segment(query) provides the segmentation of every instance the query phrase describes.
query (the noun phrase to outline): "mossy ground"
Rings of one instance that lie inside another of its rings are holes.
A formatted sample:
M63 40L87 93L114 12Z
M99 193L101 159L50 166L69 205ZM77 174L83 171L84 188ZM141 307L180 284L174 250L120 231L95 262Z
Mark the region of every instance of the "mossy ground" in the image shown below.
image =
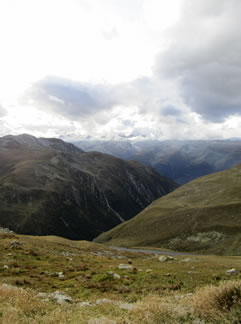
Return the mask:
M101 245L83 241L71 241L56 237L42 237L24 236L12 234L0 234L0 284L6 283L18 287L18 290L0 286L0 323L7 323L124 323L191 323L197 318L202 318L202 314L196 314L193 306L192 299L198 289L211 284L215 286L223 282L227 282L231 279L241 283L241 257L215 256L189 256L186 262L187 256L176 256L174 260L166 262L160 262L156 256L148 254L116 251ZM40 292L52 293L58 290L73 298L73 303L60 305L53 300L49 299L45 301L35 296ZM122 263L131 265L134 269L128 270L119 270L118 266ZM237 273L232 276L227 276L225 272L231 268L237 268ZM131 309L127 310L119 307L119 303L131 304ZM104 304L96 304L96 300L105 298L111 301ZM112 272L120 275L120 279L116 279L107 272ZM86 301L90 306L81 307L79 303ZM231 312L226 312L222 320L227 320ZM64 277L59 276L57 272L63 272ZM209 322L220 320L213 317ZM10 244L15 240L21 244Z

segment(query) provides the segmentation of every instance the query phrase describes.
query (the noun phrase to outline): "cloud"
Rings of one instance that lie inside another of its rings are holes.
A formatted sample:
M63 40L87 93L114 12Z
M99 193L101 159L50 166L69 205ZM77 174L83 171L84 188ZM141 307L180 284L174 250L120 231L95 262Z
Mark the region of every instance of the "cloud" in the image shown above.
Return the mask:
M180 110L175 107L171 105L167 105L169 106L165 106L162 110L162 114L165 116L179 116L181 114Z
M21 101L22 107L29 107L30 110L34 108L41 112L42 123L34 124L27 124L23 121L25 129L32 132L36 129L43 131L45 129L48 134L56 133L56 136L66 133L71 134L71 137L86 136L90 134L96 138L103 136L110 139L115 137L130 138L138 137L149 138L159 138L165 134L159 129L166 128L163 124L172 125L176 123L184 123L179 121L180 117L187 112L181 104L179 108L175 94L170 87L155 78L145 77L139 78L131 82L111 85L106 83L100 84L96 83L94 84L79 82L57 77L47 77L35 83L26 91ZM64 129L68 124L71 129ZM46 118L52 122L45 123ZM71 125L72 121L76 124Z
M10 127L8 127L4 121L0 120L0 137L5 136L5 135L13 133Z
M25 94L23 101L41 110L64 118L68 121L78 121L77 129L80 123L84 133L100 137L104 135L111 137L114 133L124 137L133 136L155 136L159 138L193 138L222 136L223 129L229 125L227 121L232 119L229 130L236 134L233 128L234 121L231 117L241 115L241 22L241 0L209 0L195 1L183 0L182 8L176 25L162 33L165 41L165 49L160 49L152 74L134 79L128 82L102 83L79 82L57 77L48 77L34 84ZM121 29L112 21L106 28L100 30L103 38L103 30L108 31L106 36L110 38L117 36L116 31L123 37ZM129 67L123 65L123 71Z
M237 114L241 114L241 45L240 41L241 37L241 2L238 0L213 0L191 1L186 0L183 4L183 8L182 15L177 26L169 33L170 41L170 45L164 52L160 53L155 66L154 71L162 80L168 80L178 85L180 94L185 104L189 106L193 112L200 114L204 119L213 122L222 122L231 115Z
M67 79L55 77L46 77L46 78L33 84L25 93L20 103L31 105L43 111L51 112L65 117L71 120L85 120L92 118L97 122L102 123L109 119L115 108L119 106L126 107L134 107L138 108L140 114L144 114L161 113L161 109L166 103L166 95L164 89L161 92L159 83L147 77L140 78L128 83L122 83L114 85L106 84L94 84L72 81Z
M88 118L97 114L102 111L107 111L112 109L118 102L113 94L112 87L107 85L76 82L67 79L54 77L48 77L34 84L33 84L31 88L27 90L22 100L24 104L28 103L42 110L54 112L70 119L81 119Z
M122 120L121 122L124 127L130 127L128 126L133 127L135 126L135 121L131 120Z
M6 116L7 114L7 112L5 108L0 104L0 118Z
M161 136L163 134L161 130L157 128L156 129L145 127L139 128L134 128L131 134L130 133L130 137L135 137L152 138L157 138Z
M109 30L103 31L103 33L102 33L105 39L108 40L112 40L117 38L120 37L118 30L117 31L116 27L113 27Z

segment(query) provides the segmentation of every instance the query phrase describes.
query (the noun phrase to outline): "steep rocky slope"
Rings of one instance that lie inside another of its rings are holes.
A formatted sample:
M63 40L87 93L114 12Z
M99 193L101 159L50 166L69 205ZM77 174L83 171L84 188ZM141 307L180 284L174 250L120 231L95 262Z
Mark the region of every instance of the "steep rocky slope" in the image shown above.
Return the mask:
M103 234L97 238L97 242L106 243L111 245L130 246L148 246L163 247L183 251L197 251L203 253L234 254L241 254L241 165L225 171L202 177L182 186L173 192L157 200L132 219Z
M134 161L126 162L108 155L95 152L85 153L73 145L56 139L40 139L27 135L7 136L0 138L0 226L7 227L19 233L40 235L53 234L74 239L92 239L100 233L111 228L125 220L134 216L155 199L171 191L176 188L176 184L170 180L161 176L152 169Z

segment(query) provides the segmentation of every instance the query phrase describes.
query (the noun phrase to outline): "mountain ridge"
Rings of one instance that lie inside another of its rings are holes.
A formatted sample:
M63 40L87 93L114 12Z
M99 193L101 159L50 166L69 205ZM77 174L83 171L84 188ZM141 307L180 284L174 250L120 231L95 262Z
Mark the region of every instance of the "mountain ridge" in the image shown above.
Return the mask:
M132 217L156 198L176 188L177 184L166 178L162 177L152 169L137 162L129 162L104 154L96 152L86 153L69 143L56 139L39 139L25 134L18 136L6 136L0 139L0 226L7 227L19 233L41 235L52 234L74 239L92 239L104 230L116 226L121 222Z
M76 142L77 146L87 151L94 150L114 155L127 160L133 159L145 164L150 165L160 174L170 178L181 185L201 176L224 170L232 167L237 164L241 163L241 142L233 140L170 140L162 141L154 140L138 141L134 142L128 141L89 141Z

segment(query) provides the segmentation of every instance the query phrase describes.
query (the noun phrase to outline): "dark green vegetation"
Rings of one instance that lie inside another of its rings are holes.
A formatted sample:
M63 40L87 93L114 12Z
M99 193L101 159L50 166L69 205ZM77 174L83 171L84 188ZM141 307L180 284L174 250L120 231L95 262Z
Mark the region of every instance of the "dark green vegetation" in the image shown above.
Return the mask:
M97 242L120 246L147 246L164 247L181 251L197 251L200 253L210 253L230 255L241 255L241 165L231 169L196 179L189 183L179 188L172 193L155 201L134 218L99 236Z
M53 236L49 237L36 237L5 233L0 235L0 322L4 324L23 323L59 323L123 324L130 323L134 324L173 323L216 323L232 323L240 317L240 302L234 298L241 293L240 283L241 279L241 263L240 257L196 256L178 256L166 262L160 262L156 256L139 253L119 252L104 246L84 241L71 241ZM67 296L69 302L58 303L52 295L53 293ZM236 268L236 274L227 276L226 271L231 268ZM119 269L120 264L126 264L130 269ZM207 284L214 286L206 288Z
M177 185L167 178L161 176L151 168L134 161L126 162L105 154L94 152L85 153L73 145L56 139L40 139L27 135L7 136L0 138L0 226L7 227L22 234L47 235L51 234L76 239L92 239L102 232L107 230L134 216L155 199L172 191Z
M198 177L230 168L241 163L241 141L223 140L206 140L175 141L170 140L166 141L147 140L145 141L83 141L77 143L78 147L82 148L86 151L93 150L111 154L124 159L133 159L145 164L151 166L162 175L169 177L179 184L183 184Z

